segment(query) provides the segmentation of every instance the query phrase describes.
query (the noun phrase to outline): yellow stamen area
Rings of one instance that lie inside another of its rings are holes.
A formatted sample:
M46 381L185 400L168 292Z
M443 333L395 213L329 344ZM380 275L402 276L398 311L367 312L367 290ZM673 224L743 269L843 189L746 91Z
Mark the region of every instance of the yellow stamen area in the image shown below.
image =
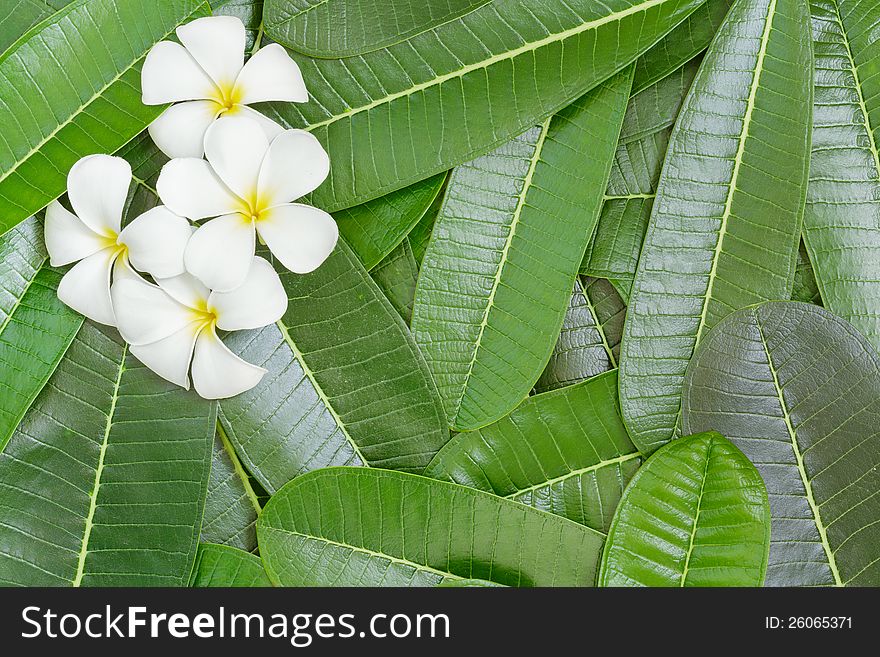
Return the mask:
M261 201L255 188L249 193L244 195L241 201L241 206L238 211L243 221L247 224L254 224L266 220L269 216L269 208L267 203Z
M192 323L196 324L196 333L200 332L205 329L213 329L217 323L217 316L215 310L207 308L207 304L205 303L205 309L192 309Z
M233 84L223 83L218 85L212 98L220 107L218 115L231 115L237 113L243 95L240 89Z

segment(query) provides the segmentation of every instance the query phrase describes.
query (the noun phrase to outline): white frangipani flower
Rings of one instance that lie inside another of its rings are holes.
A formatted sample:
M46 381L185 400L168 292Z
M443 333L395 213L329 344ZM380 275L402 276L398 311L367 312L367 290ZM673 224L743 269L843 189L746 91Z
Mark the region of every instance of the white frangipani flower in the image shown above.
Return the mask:
M177 28L176 33L182 44L161 40L147 54L142 71L142 99L145 105L177 104L167 109L148 129L158 148L170 157L203 157L203 138L208 127L220 116L243 115L256 120L271 139L284 128L247 105L267 101L307 102L308 94L299 68L281 45L273 44L263 47L244 64L246 35L243 23L236 17L218 16L201 18Z
M169 279L157 279L158 285L151 284L142 279L122 279L113 284L112 293L120 333L131 346L132 354L161 377L186 389L190 387L189 373L191 364L193 385L200 396L209 399L228 398L255 387L266 373L265 369L246 362L229 350L218 337L216 330L235 331L262 327L279 320L286 310L288 301L278 275L266 260L255 256L246 279L236 290L226 293L212 292L191 275L185 274Z
M295 273L308 273L320 266L333 250L338 238L338 228L330 214L311 206L290 202L316 189L329 174L329 158L316 137L302 130L286 130L270 142L257 124L245 117L221 118L211 126L205 136L206 160L191 158L173 159L163 167L157 183L157 190L164 204L176 213L194 220L216 217L196 230L186 249L185 262L187 270L211 289L222 292L235 289L247 276L255 250L255 232L284 266Z
M110 292L111 281L126 278L140 279L131 267L158 277L172 277L184 272L184 250L193 232L188 220L174 214L162 205L139 216L122 229L121 224L124 207L132 177L131 167L124 159L105 155L92 155L79 160L69 171L67 183L68 195L74 214L55 201L46 210L44 236L52 267L78 262L63 277L58 288L58 297L67 305L96 322L113 326L115 321Z

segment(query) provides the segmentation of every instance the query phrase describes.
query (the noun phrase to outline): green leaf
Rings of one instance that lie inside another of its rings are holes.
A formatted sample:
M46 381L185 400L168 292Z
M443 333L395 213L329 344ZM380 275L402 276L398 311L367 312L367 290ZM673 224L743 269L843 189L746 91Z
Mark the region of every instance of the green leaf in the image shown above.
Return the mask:
M603 554L599 579L599 586L643 586L666 587L705 586L762 586L765 577L770 537L770 511L766 489L759 473L738 448L718 433L706 432L676 440L664 446L648 459L632 479L617 508Z
M261 383L251 391L221 402L222 422L245 467L270 494L303 472L333 465L366 465L420 472L448 438L439 398L424 361L401 318L343 242L317 271L303 276L284 271L280 275L290 300L288 310L279 323L260 330L234 333L227 338L227 345L248 361L269 369Z
M443 187L432 205L421 219L413 228L407 236L415 259L418 267L420 268L425 254L438 216L445 200L445 193L447 188L449 177L448 173Z
M680 417L681 389L687 364L701 337L729 312L767 299L788 299L791 295L806 189L811 118L811 50L808 13L802 0L755 0L734 5L707 54L672 133L630 297L621 349L620 394L624 420L636 446L646 455L674 437Z
M813 267L805 248L802 242L798 251L798 255L791 300L812 303L821 306L823 305L821 297L815 277Z
M216 405L160 379L133 358L113 330L85 322L66 355L0 455L0 583L33 586L186 586L195 557L209 474Z
M259 557L244 551L224 545L208 544L200 544L198 548L198 555L190 583L191 587L201 588L214 587L272 587L271 583Z
M373 268L399 245L404 238L427 212L440 192L447 175L442 173L390 194L357 206L334 213L340 232L368 270Z
M312 195L312 203L332 212L376 198L456 166L505 143L566 106L627 65L695 10L704 0L610 0L601 4L592 0L496 0L459 19L443 24L399 44L358 57L328 60L292 53L302 71L313 102L305 104L273 104L262 109L288 127L307 128L324 144L334 164L328 181Z
M563 320L575 276L596 222L631 84L631 69L604 83L566 109L492 153L460 167L451 174L445 200L420 271L412 321L413 333L434 373L451 428L462 431L481 427L505 415L529 393L548 361Z
M474 489L404 473L364 468L331 468L313 472L293 480L271 498L257 524L260 549L270 580L283 586L434 586L447 579L483 579L514 586L593 586L604 536L582 525Z
M7 0L7 5L4 9L5 16L0 17L0 55L14 44L21 36L25 34L35 25L62 8L71 2L71 0Z
M683 397L683 430L689 432L711 427L726 434L758 467L769 490L772 513L770 562L767 585L880 585L880 430L880 358L869 342L845 321L814 305L791 302L771 302L736 312L715 327L700 346L688 370Z
M83 322L82 317L62 304L57 297L57 287L62 275L48 265L48 258L43 242L42 226L38 219L30 218L0 238L0 383L0 452L4 447L27 410L54 371Z
M611 371L576 385L531 397L506 417L479 430L459 434L440 451L425 471L425 475L490 492L569 519L605 533L626 484L639 467L641 456L630 441L618 412L617 371Z
M176 25L209 12L206 0L165 0L156 4L139 0L77 0L33 29L19 45L0 56L0 123L3 127L3 138L0 142L0 234L15 226L64 192L68 170L80 158L89 154L113 152L143 130L164 108L147 106L141 103L140 70L145 55L156 42L172 34Z
M475 588L504 587L504 585L485 580L470 578L471 579L447 580L443 580L436 586L439 588Z
M643 90L662 79L709 47L712 40L719 29L732 3L732 0L707 0L683 22L674 29L656 45L637 60L633 86L634 93Z
M462 16L491 1L489 0L267 0L265 12L266 28L274 39L300 52L318 57L346 57L363 54L397 43Z
M588 278L583 282L576 278L574 291L563 323L561 332L549 361L535 387L535 391L540 393L575 384L617 367L619 348L626 308L612 284L603 279Z
M816 77L813 118L813 145L807 203L804 221L804 238L825 307L853 324L876 348L880 348L880 76L878 70L880 43L876 30L880 4L877 0L811 0Z
M412 315L418 272L418 265L413 254L409 239L405 238L403 242L370 272L373 279L406 323L410 323Z
M257 546L255 526L261 507L258 497L252 486L249 478L222 427L218 424L213 444L212 463L200 536L200 542L227 545L250 552L255 551Z

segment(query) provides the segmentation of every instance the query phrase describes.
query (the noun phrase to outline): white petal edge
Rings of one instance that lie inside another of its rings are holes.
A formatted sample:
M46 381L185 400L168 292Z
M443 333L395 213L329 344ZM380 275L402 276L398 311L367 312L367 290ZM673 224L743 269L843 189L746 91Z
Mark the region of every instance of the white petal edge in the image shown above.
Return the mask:
M191 224L185 219L173 213L166 207L160 205L140 215L125 227L119 237L119 243L127 246L129 259L134 268L147 273L157 278L165 278L184 274L184 253L193 231Z
M190 388L189 371L195 345L201 324L194 322L165 338L145 345L134 345L130 347L131 353L147 367L162 378L188 390Z
M115 248L106 248L80 261L64 275L59 284L57 292L59 299L68 306L93 321L110 326L116 326L116 321L110 293L111 271L118 254Z
M233 291L224 293L213 292L208 300L208 306L216 315L218 329L230 331L243 330L259 328L277 322L287 310L288 299L279 277L270 263L261 257L255 257L244 283Z
M230 214L208 221L198 228L191 238L185 253L185 264L187 271L196 277L210 289L221 292L227 292L235 289L245 281L253 260L255 248L255 233L252 222L247 221L241 214Z
M209 126L214 122L220 111L220 104L210 100L196 100L172 105L148 126L149 134L158 148L170 158L202 158L204 154L204 137Z
M119 331L123 338L133 345L149 344L170 336L196 320L193 310L179 303L159 287L142 280L124 278L113 283L111 294Z
M272 253L286 268L295 273L305 274L315 270L327 259L334 249L339 235L338 228L332 216L322 210L304 204L289 204L276 207L257 223L257 231Z
M315 190L327 178L330 168L329 156L315 136L303 130L287 130L276 137L271 143L265 157L260 173L258 191L260 202L264 208L291 202Z
M186 49L217 85L231 88L243 66L246 41L245 27L239 18L227 16L212 16L198 19L176 28L176 34Z
M235 86L239 102L246 105L258 102L281 101L304 103L308 101L308 93L300 68L280 44L271 44L262 48L250 58L239 73Z
M243 199L249 200L256 199L257 186L261 165L269 147L269 142L264 131L258 122L246 117L233 116L220 118L209 127L205 135L204 144L206 158L216 173L229 189Z
M178 43L167 41L160 41L153 46L146 56L141 74L142 102L146 105L158 105L175 102L206 99L218 96L219 92L216 86L209 76L186 49Z
M74 213L90 228L99 235L116 237L120 231L123 211L132 177L131 165L121 157L99 154L85 157L76 162L68 173L67 184L68 196Z
M242 202L227 188L205 160L190 158L180 158L171 160L163 166L157 181L157 191L163 204L176 214L194 220L198 220L227 214L238 211L242 206Z
M207 399L220 399L232 397L255 387L261 380L267 370L244 361L229 350L217 336L213 329L207 329L201 332L196 342L192 366L192 378L194 387L200 396Z
M194 276L188 273L173 277L156 279L157 284L174 299L190 308L203 311L207 309L210 290Z
M285 131L285 128L273 120L254 109L243 105L235 105L232 111L228 112L225 116L232 116L249 118L260 124L269 142Z
M106 241L88 227L77 217L66 209L58 201L54 201L47 207L44 225L44 237L52 266L63 266L87 257L107 247Z

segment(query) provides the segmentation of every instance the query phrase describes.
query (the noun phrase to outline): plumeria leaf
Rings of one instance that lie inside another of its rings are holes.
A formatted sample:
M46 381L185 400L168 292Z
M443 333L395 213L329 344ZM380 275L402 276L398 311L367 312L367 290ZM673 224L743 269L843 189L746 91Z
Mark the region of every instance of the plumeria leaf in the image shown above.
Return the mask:
M170 35L178 24L210 11L206 0L168 0L158 3L135 0L76 0L33 29L18 45L0 56L0 123L3 127L3 139L0 143L0 235L41 208L64 192L67 172L78 159L88 154L113 152L143 130L163 109L142 105L140 93L140 68L144 57L155 42Z
M446 196L421 268L412 320L413 335L425 354L444 402L449 426L457 430L472 430L501 418L528 394L544 369L562 325L576 273L596 223L631 84L631 68L603 84L555 116L493 152L458 168L451 175ZM581 154L589 149L592 156L585 161Z
M820 292L815 278L814 269L803 243L801 243L798 254L791 300L798 301L822 306L823 304Z
M12 47L21 39L26 38L30 29L57 11L70 4L72 0L14 0L16 4L5 7L5 15L0 18L0 57L6 49Z
M672 133L632 289L621 348L620 383L622 414L635 444L646 455L674 437L680 416L681 388L687 364L700 338L729 312L763 300L790 298L803 215L809 159L811 112L811 58L809 13L802 0L756 0L734 4L705 58ZM728 55L734 48L738 54L734 60Z
M257 526L261 555L272 582L286 586L434 586L447 579L485 579L512 586L593 586L604 535L579 524L488 493L411 474L367 468L328 468L299 477L285 486L267 504Z
M495 0L458 19L440 25L399 44L358 57L339 59L317 59L294 53L313 101L302 105L278 104L260 108L270 117L290 127L308 128L325 145L334 164L329 181L311 197L314 204L331 212L373 199L458 165L516 137L569 104L615 72L623 69L702 4L702 0L610 0L604 4L588 0Z
M748 456L761 473L769 493L772 513L771 545L766 584L776 586L877 586L880 582L880 433L880 357L866 338L845 321L810 303L771 302L734 312L714 328L702 342L690 364L684 386L682 424L685 433L713 428L722 432Z
M203 543L198 546L198 554L190 583L191 587L201 588L212 587L268 587L272 586L259 557L244 551L225 545Z
M85 322L61 363L0 454L0 580L3 584L57 586L181 586L187 584L195 557L209 474L217 406L158 378L134 359L114 331Z
M57 287L61 277L60 272L49 266L47 253L43 244L43 232L41 222L36 218L29 218L0 238L0 379L2 386L0 393L0 452L5 446L27 410L54 371L83 322L82 317L65 306L57 297Z
M305 276L282 271L281 278L289 297L288 311L279 323L258 331L230 334L225 342L245 360L265 367L269 371L255 389L221 403L223 425L242 462L266 490L273 493L294 477L314 469L335 465L366 465L420 472L448 438L439 398L424 361L402 320L349 248L340 242L331 257L316 271Z
M418 266L409 239L405 238L402 243L370 272L373 279L403 319L408 325L411 321L418 274Z
M576 385L531 397L506 417L477 431L460 433L440 451L425 471L426 476L454 482L493 493L569 519L606 533L614 511L626 485L641 464L641 456L630 441L617 410L617 372L611 371Z

